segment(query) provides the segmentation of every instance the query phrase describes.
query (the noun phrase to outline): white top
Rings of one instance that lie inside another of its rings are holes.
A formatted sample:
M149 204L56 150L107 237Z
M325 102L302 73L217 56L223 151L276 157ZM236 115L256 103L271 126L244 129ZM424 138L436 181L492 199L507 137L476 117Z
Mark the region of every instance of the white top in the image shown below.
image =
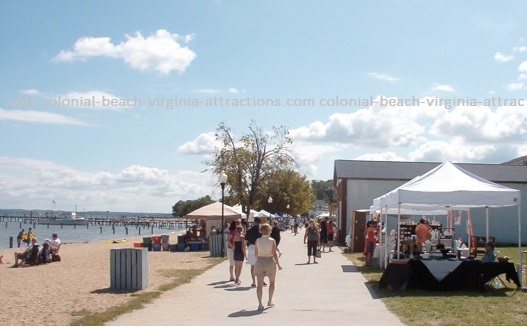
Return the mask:
M272 246L274 242L274 239L270 238L270 236L264 235L263 236L257 239L256 241L256 245L258 249L258 257L273 257L272 250Z
M51 249L51 250L53 253L57 252L61 243L60 239L58 238L55 239L50 241Z

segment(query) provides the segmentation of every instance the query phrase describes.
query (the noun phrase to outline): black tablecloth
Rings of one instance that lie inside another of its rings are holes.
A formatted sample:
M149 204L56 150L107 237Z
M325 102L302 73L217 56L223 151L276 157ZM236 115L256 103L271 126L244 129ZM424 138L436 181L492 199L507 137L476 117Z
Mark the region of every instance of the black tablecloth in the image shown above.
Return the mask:
M389 264L382 276L379 282L380 288L404 289L405 288L443 291L456 290L484 290L484 285L493 278L501 274L506 274L507 281L514 281L520 288L520 283L513 263L500 263L496 262L490 263L473 260L462 261L460 265L453 271L440 281L437 281L421 260L409 260L407 264Z

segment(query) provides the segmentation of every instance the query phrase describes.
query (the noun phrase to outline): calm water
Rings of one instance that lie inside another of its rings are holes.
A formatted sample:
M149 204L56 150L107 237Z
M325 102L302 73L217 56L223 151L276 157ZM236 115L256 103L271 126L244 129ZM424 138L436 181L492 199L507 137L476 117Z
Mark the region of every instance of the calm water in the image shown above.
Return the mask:
M34 228L32 224L26 224L22 223L22 227L20 222L0 222L0 249L5 249L9 248L9 237L12 236L13 238L14 247L17 247L16 237L23 227L26 233L31 226L35 235L40 243L47 239L51 239L52 233L57 233L62 242L66 243L95 241L100 240L120 239L141 236L147 236L152 234L152 229L141 228L141 235L139 235L139 228L128 226L128 235L126 235L126 230L124 226L115 226L115 234L113 234L112 226L105 226L89 225L88 228L85 226L65 226L61 229L61 225L51 226L36 224ZM153 231L155 235L171 234L173 232L179 233L181 229L161 229L154 227ZM25 243L22 243L21 247L26 247ZM102 234L100 228L102 226Z

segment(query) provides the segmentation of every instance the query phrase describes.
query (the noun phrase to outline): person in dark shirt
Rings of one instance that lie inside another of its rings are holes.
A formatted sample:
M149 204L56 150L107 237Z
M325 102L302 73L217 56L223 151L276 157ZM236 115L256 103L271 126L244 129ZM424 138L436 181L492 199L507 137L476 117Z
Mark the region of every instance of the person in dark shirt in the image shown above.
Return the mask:
M259 226L261 222L261 217L255 217L253 226L247 230L245 237L247 244L247 261L251 266L252 287L256 287L255 267L256 261L255 250L255 246L256 240L263 235L259 232Z
M279 257L282 255L278 247L279 244L281 239L280 230L278 227L278 221L276 220L274 220L272 225L273 225L270 236L272 238L276 241L277 250Z

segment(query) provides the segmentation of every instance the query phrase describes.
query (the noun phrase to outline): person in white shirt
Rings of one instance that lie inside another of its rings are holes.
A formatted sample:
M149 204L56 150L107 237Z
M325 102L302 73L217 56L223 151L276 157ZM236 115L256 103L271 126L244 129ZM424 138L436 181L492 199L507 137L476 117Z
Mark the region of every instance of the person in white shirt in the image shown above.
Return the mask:
M62 243L61 242L57 234L52 234L52 239L50 242L50 250L52 257L52 261L60 261L59 251Z
M262 236L256 240L255 247L255 255L257 258L255 265L255 274L257 278L257 296L259 303L258 310L263 310L264 308L262 301L264 278L267 275L269 279L269 295L268 306L274 306L272 300L275 288L276 266L280 270L282 270L277 253L276 241L270 237L271 229L270 225L266 223L261 225L259 230Z

